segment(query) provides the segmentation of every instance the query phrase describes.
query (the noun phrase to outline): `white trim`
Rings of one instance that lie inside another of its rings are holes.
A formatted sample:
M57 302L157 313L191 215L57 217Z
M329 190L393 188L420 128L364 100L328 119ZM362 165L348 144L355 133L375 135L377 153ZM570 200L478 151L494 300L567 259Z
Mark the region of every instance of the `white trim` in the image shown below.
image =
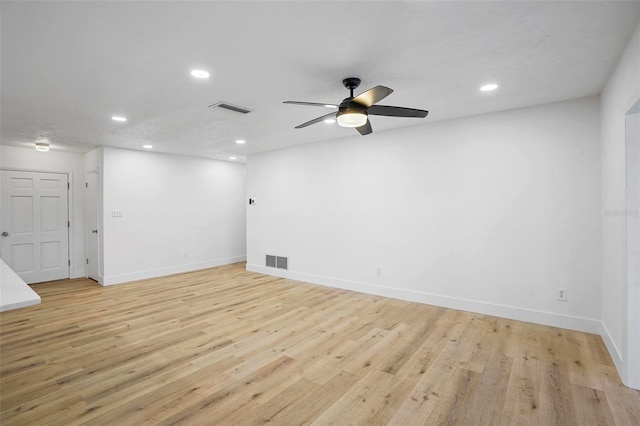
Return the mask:
M100 274L102 265L102 259L101 255L102 251L102 210L101 205L102 201L101 184L101 177L100 168L98 165L95 169L85 172L84 179L85 185L83 189L84 193L84 204L83 208L85 228L84 233L85 248L84 257L85 261L84 274L85 278L94 279L96 278L101 285L104 281L103 276ZM89 277L89 268L86 267L89 255L90 237L90 231L87 224L89 223L88 210L89 203L87 195L88 183L88 175L93 174L97 175L96 190L96 228L98 232L97 251L95 262L97 262L97 277Z
M73 171L66 172L67 178L67 217L68 223L67 232L68 246L67 250L68 262L68 279L75 278L72 273L77 266L74 258L75 256L75 246L73 237L77 228L76 227L75 219L73 216L73 197L74 199Z
M381 296L471 312L545 325L590 333L599 334L602 329L602 322L595 319L559 314L551 312L534 310L511 306L501 305L478 301L409 290L399 289L362 282L347 280L292 271L286 271L253 264L247 264L248 271L297 280L305 282Z
M616 344L609 331L605 323L601 320L601 328L598 334L600 334L617 369L621 377L623 376L624 366L625 365L624 360L622 353Z
M134 281L139 280L153 278L175 274L190 272L234 263L246 261L246 255L217 259L209 261L192 263L172 266L158 269L150 270L118 275L108 276L100 276L99 282L101 285L106 286Z
M87 277L86 273L86 269L82 268L75 268L71 274L70 279L81 278L85 278ZM73 265L73 261L72 259L72 263Z
M71 171L65 171L45 169L20 168L16 167L0 167L0 170L8 171L27 172L39 173L58 174L69 174L73 172Z
M640 157L640 94L636 101L625 115L625 176L626 180L625 207L627 212L625 225L626 249L626 266L625 270L627 306L626 349L625 353L626 357L625 368L618 368L625 373L622 379L624 384L635 389L640 389L640 264L640 242L638 234L638 224L637 209L640 208L637 196L640 184L637 175L640 164L637 163ZM629 213L636 210L635 216Z

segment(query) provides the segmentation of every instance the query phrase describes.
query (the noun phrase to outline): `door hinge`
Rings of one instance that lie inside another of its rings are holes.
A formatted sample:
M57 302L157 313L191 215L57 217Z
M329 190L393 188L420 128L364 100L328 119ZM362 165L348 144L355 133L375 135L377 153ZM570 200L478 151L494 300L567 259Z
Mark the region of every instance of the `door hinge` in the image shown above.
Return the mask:
M68 221L68 228L70 228L70 221Z
M71 263L70 260L68 260L68 264L70 267Z
M70 189L70 184L69 181L67 184L67 188Z
M89 260L87 257L86 259L86 263L88 266L89 262Z
M85 187L88 188L88 182L85 182Z

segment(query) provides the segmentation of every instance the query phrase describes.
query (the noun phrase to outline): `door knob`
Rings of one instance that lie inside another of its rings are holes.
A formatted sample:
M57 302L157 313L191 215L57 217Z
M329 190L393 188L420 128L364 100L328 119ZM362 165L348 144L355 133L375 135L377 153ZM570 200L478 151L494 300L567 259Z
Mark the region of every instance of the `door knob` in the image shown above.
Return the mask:
M9 235L9 233L7 231L3 231L1 235L4 237L10 236Z
M98 232L98 230L97 229L90 231L95 234L99 233Z

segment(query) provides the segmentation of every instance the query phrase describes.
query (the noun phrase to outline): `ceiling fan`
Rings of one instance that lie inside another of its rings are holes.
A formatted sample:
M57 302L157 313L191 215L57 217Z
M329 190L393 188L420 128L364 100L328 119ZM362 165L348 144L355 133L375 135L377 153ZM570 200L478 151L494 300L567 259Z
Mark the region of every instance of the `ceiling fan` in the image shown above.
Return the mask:
M284 103L291 104L337 108L337 112L332 112L302 124L295 127L296 129L303 128L316 123L334 118L341 127L354 127L362 135L366 135L372 133L372 128L367 115L425 118L429 112L425 110L393 106L379 105L373 105L391 94L393 90L387 87L379 85L360 94L354 97L354 91L360 84L361 80L359 78L351 77L343 79L343 85L350 90L350 96L342 101L339 105L296 101L284 101Z

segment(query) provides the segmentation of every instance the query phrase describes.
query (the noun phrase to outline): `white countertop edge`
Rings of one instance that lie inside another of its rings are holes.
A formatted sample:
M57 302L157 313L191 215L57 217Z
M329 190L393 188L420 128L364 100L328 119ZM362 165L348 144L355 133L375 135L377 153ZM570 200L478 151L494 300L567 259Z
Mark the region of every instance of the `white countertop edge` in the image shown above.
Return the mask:
M12 270L6 264L1 258L0 261L0 312L11 310L34 305L41 303L41 297L32 289Z

